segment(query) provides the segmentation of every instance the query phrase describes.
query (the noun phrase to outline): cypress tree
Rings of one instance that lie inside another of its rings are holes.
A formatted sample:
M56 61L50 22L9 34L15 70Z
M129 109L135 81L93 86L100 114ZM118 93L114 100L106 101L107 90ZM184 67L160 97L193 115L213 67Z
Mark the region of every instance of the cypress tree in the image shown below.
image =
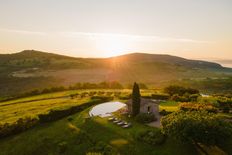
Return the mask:
M141 97L140 92L139 85L135 82L133 87L132 98L132 116L134 116L134 117L138 114L140 113L140 95Z

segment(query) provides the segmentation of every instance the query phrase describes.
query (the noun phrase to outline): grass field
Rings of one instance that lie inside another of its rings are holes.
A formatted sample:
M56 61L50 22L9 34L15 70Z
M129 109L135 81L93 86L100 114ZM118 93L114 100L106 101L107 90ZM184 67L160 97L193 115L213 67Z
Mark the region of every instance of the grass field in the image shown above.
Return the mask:
M110 145L119 153L123 155L155 155L172 155L175 151L175 154L182 155L195 155L196 153L195 147L191 145L184 145L177 142L169 138L163 145L157 146L153 146L137 141L135 138L136 133L142 130L150 128L150 127L133 122L133 127L129 129L124 129L112 123L107 121L107 119L97 117L90 119L85 119L88 114L89 109L87 109L82 112L68 117L73 119L70 121L66 118L55 122L36 127L23 133L19 134L15 136L0 140L1 155L39 155L43 154L56 155L62 154L73 155L71 154L85 155L92 146L91 141L99 142L100 141ZM80 133L84 130L87 135L88 136L84 136ZM62 153L60 152L62 148Z
M178 109L178 107L179 103L174 101L163 101L165 102L161 102L159 106L161 112L161 110L171 111L169 112L171 112L179 110Z
M87 102L91 100L91 92L95 92L96 94L105 95L110 95L114 96L114 93L118 92L118 90L74 90L72 91L67 91L55 93L45 94L30 97L22 98L5 102L1 102L0 105L0 123L11 123L16 121L20 118L23 118L28 116L32 117L36 117L38 114L45 113L52 109L63 109L68 108L72 106L79 105ZM128 90L122 90L121 92L125 94L127 94ZM73 98L70 97L71 94L80 94L78 95L77 95Z
M92 96L96 95L107 96L111 96L115 97L115 93L116 95L119 91L121 95L127 95L129 94L129 90L112 90L102 89L100 90L73 90L60 92L45 94L38 95L29 97L21 98L4 102L0 102L0 123L11 123L16 121L20 118L23 118L28 116L31 117L37 117L38 114L46 113L52 109L63 109L82 104L87 102L90 101ZM71 95L75 95L72 99Z
M94 89L92 90L72 90L60 92L39 95L22 98L17 99L4 102L0 102L0 123L7 123L5 122L11 123L16 121L20 118L23 118L27 116L34 117L36 117L38 114L45 113L52 109L61 109L68 108L68 107L82 104L88 102L93 95L98 95L109 96L114 97L115 100L122 101L122 102L127 100L119 99L118 92L122 96L126 96L130 94L132 90L126 89L121 90L99 89ZM160 110L164 109L167 111L174 111L178 109L178 103L170 101L166 101L168 102L162 102L160 105ZM141 90L141 94L145 96L148 96L155 92L154 90ZM77 95L73 98L71 98L71 95Z

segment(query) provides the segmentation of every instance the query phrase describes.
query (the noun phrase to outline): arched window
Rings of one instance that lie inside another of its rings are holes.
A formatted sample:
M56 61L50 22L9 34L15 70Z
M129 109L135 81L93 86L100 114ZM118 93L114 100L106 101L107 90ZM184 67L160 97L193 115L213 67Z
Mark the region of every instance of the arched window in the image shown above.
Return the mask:
M150 113L151 107L149 105L147 108L147 112Z

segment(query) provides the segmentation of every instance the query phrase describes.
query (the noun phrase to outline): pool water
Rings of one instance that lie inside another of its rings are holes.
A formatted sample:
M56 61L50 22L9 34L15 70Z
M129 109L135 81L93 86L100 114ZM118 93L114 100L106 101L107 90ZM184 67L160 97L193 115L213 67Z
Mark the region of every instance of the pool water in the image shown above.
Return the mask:
M121 102L113 101L115 102L108 102L97 105L92 108L89 113L90 116L95 116L106 117L111 116L111 113L116 111L120 109L125 107L127 105Z

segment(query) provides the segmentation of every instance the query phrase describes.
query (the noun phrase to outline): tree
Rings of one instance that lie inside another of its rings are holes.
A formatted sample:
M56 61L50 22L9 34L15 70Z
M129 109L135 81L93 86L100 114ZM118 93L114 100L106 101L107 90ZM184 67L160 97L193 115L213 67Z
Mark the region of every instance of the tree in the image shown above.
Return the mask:
M223 120L215 115L216 114L209 113L205 111L189 111L185 112L183 111L179 111L174 113L173 113L163 117L161 122L162 124L164 133L168 135L176 138L182 141L183 142L187 142L200 143L208 145L223 145L226 141L231 139L232 133L232 125L224 120Z
M181 86L175 85L171 85L167 87L164 89L164 92L172 96L172 95L177 94L180 96L182 96L186 93L188 93L190 95L195 94L199 94L199 90L191 88L186 88Z
M140 103L141 99L139 98L141 97L140 92L139 85L135 82L133 87L132 98L132 116L134 116L134 117L140 113Z

